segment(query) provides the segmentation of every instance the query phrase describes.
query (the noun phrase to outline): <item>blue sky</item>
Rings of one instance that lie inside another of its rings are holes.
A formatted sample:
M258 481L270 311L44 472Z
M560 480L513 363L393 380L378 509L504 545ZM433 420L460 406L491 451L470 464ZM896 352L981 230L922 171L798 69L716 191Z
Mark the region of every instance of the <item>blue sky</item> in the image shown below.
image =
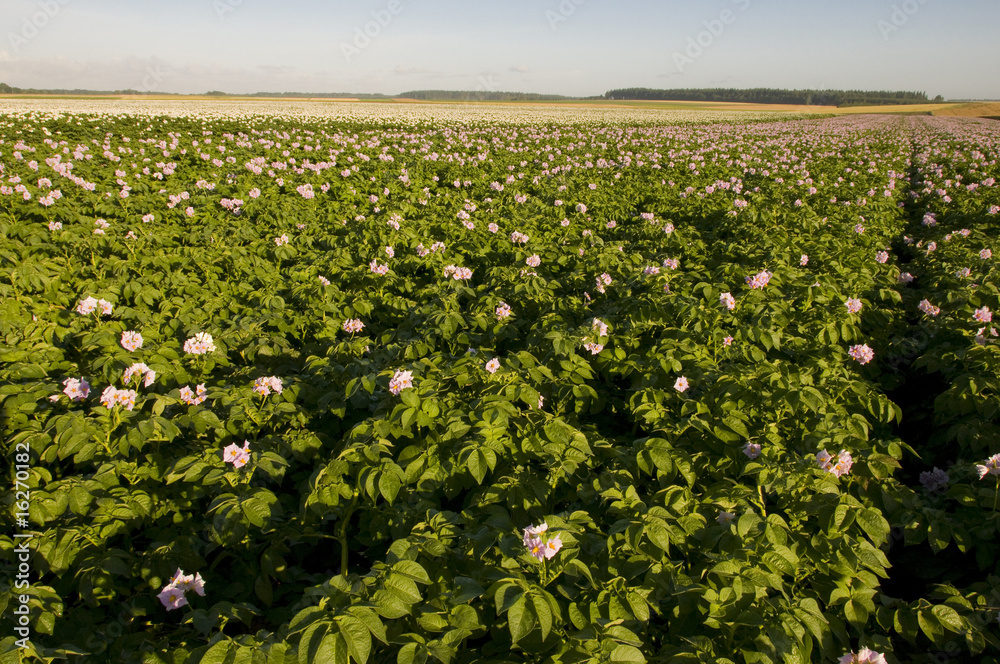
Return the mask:
M270 91L398 93L410 89L501 90L588 96L619 87L755 87L919 90L949 98L1000 98L999 0L711 0L698 3L644 0L369 0L285 0L5 0L0 7L0 81L20 87L118 89L190 93L218 90L236 93Z

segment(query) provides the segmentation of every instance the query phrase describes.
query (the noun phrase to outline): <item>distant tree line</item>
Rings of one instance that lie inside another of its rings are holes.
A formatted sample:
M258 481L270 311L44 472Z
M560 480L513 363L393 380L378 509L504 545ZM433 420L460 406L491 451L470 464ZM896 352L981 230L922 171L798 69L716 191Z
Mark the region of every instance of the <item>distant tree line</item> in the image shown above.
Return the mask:
M669 89L625 88L610 91L604 94L604 99L623 100L648 100L714 102L833 106L843 107L852 106L918 104L931 102L926 93L906 91L818 90L793 90L762 88L745 89L725 88L697 89ZM939 102L944 100L940 95L932 101Z
M625 88L609 91L602 96L585 98L546 94L515 92L479 91L416 90L394 95L375 93L289 92L261 92L239 95L215 90L204 93L208 96L279 98L306 97L310 98L411 99L425 101L467 101L522 102L567 101L583 99L683 101L835 106L897 105L942 102L940 94L931 101L924 92L895 91L825 90L789 90L764 88L742 89L673 89ZM108 91L72 89L23 89L0 82L0 94L56 95L79 96L110 95L120 96L151 94L131 89ZM177 94L156 91L157 95Z
M129 89L121 90L96 90L74 89L47 89L25 88L14 87L4 83L0 83L0 94L50 95L83 96L108 95L142 95L151 93ZM174 93L157 92L154 94L172 94Z
M394 96L399 98L429 101L482 101L515 102L550 101L569 100L575 98L558 95L513 92L478 91L418 90L405 92Z

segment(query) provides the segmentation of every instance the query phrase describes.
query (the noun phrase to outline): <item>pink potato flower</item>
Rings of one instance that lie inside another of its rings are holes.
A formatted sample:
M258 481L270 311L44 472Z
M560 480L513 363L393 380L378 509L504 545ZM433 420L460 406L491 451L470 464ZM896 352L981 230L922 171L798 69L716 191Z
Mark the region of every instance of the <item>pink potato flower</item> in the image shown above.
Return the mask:
M560 535L550 538L544 535L548 528L547 524L544 522L536 526L532 525L524 529L523 540L524 545L528 548L529 554L535 558L540 562L544 560L549 560L553 558L563 546Z
M239 469L248 463L250 459L249 441L245 441L242 448L233 443L223 449L223 460L228 463L232 463L235 469Z
M87 398L90 392L90 384L82 377L78 379L74 378L68 378L63 381L64 387L63 391L71 401L81 401Z
M389 383L389 390L393 395L397 395L404 389L410 388L413 386L412 379L412 371L407 371L397 370Z
M689 383L687 378L681 375L675 382L674 386L675 390L681 393L685 392L689 387Z
M283 385L282 380L274 376L268 377L259 377L254 382L253 391L264 397L268 396L273 391L278 394L282 393L283 389Z
M852 652L844 655L839 659L838 664L888 664L883 654L873 651L866 647L864 647L856 654Z
M121 340L121 344L126 350L135 351L141 348L143 344L143 337L138 332L132 331L126 331L122 333Z
M981 464L976 465L977 472L980 480L985 478L988 475L1000 476L1000 452L990 457Z
M756 290L765 288L773 274L765 270L755 275L745 277L745 281L751 288Z
M850 472L853 463L853 459L850 453L845 450L841 450L837 456L832 456L825 449L815 455L819 468L832 474L838 478Z
M347 319L343 324L342 328L346 332L353 334L361 332L364 327L364 325L362 321L358 319Z
M863 365L869 363L874 357L874 350L865 344L851 346L848 352L849 356Z
M199 332L195 336L187 339L182 349L188 354L201 355L216 351L216 348L213 338L210 334L203 332Z
M207 397L207 391L204 384L198 384L195 391L191 390L190 386L185 386L180 389L180 398L182 402L188 405L199 405L205 401Z
M200 596L205 596L204 581L199 573L192 575L185 575L179 567L171 579L157 596L163 605L168 611L177 609L188 604L185 595L190 589Z
M940 314L940 308L931 304L926 298L919 303L918 307L920 311L927 315L932 316L936 316Z

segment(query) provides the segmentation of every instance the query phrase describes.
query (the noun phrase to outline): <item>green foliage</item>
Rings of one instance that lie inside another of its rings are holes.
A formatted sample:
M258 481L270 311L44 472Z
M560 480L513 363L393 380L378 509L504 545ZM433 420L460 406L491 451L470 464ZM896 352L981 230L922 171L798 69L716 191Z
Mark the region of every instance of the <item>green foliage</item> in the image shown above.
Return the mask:
M30 192L0 193L0 406L14 494L12 514L23 512L32 536L31 588L0 587L5 617L26 593L33 647L26 660L286 664L312 662L830 662L863 645L885 653L891 662L917 661L931 650L995 659L1000 583L996 478L975 471L996 449L999 343L972 322L975 311L1000 306L992 260L978 258L996 237L996 166L978 145L997 136L979 125L925 120L848 119L698 127L386 127L310 124L267 118L213 120L39 115L0 122L6 182ZM188 589L185 606L169 610L157 597L178 571L202 575L204 596ZM532 555L524 529L544 523L549 554ZM949 469L948 484L925 490L918 474L935 466ZM101 402L108 387L135 391L132 407ZM823 450L854 465L835 475L817 461ZM90 296L113 304L111 315L76 310ZM73 400L66 379L89 382L89 396ZM21 656L10 636L0 643L0 662ZM190 340L210 334L215 349L192 354ZM940 305L940 316L919 318L919 299ZM850 350L866 343L875 360L860 365ZM897 283L901 269L917 273L916 290ZM121 336L141 332L142 348L127 350ZM18 542L7 534L0 545L13 561ZM939 226L920 226L926 209L937 211ZM974 283L955 271L974 264Z

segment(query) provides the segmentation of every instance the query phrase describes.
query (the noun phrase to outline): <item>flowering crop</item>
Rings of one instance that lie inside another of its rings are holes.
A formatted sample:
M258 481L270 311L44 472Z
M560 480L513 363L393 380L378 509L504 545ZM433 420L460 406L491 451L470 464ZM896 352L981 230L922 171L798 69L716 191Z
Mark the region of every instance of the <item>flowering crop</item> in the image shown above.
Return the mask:
M122 332L121 341L122 347L130 351L134 351L140 349L143 343L143 338L138 332L130 331Z
M60 100L0 100L0 245L11 266L0 286L0 417L18 480L31 486L24 518L33 541L33 635L89 658L237 661L254 659L392 661L864 661L914 661L935 650L988 658L997 585L989 574L954 574L956 561L1000 559L992 517L1000 492L998 432L995 237L1000 124L933 116L751 116L674 114L649 108L270 102L206 101L196 117L180 102L73 101L98 112L82 116Z
M202 355L213 352L216 350L213 338L209 333L199 332L193 337L186 340L183 347L185 353L196 355Z

